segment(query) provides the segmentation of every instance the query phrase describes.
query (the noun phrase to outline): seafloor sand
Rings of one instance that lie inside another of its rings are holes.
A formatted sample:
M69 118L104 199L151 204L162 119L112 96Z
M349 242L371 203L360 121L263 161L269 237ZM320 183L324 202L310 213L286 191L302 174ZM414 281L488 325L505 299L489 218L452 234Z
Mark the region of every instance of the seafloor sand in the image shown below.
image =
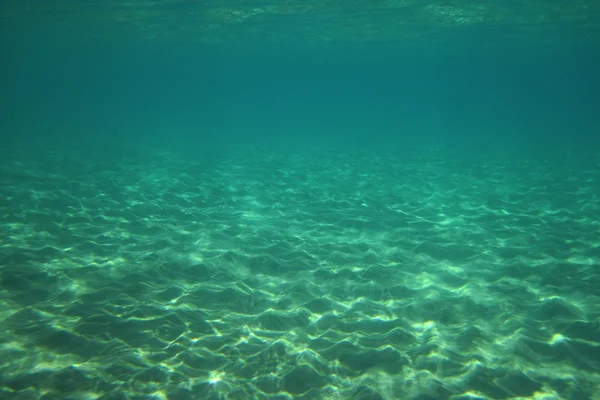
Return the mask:
M0 398L5 399L184 399L474 399L478 398L595 399L600 391L600 158L461 158L451 152L430 151L403 155L341 154L273 154L256 151L193 161L172 154L118 155L54 151L38 157L23 151L3 154L0 171L0 297Z

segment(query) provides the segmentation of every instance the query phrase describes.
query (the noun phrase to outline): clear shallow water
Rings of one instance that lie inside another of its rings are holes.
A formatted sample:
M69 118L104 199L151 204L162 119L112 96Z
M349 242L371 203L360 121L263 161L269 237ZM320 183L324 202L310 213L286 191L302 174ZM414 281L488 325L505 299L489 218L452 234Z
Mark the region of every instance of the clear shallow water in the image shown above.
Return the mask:
M592 153L575 158L533 157L524 162L505 152L488 158L457 151L416 148L402 152L288 153L255 148L208 157L190 157L166 149L97 148L87 152L65 148L35 155L29 150L3 154L0 170L3 241L1 250L2 398L79 398L258 399L531 398L592 398L599 390L598 302L600 242L598 234L600 158Z
M5 1L0 8L0 359L0 399L315 400L599 399L600 387L600 219L600 57L600 7L591 1L500 1L324 0L303 2L218 0L212 1Z

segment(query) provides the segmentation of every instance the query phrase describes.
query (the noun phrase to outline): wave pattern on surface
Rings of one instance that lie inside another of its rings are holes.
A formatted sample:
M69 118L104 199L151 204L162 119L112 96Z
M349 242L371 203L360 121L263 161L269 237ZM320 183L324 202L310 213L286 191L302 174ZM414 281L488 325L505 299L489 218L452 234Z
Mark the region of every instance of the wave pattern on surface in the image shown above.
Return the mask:
M255 151L210 162L183 160L171 154L89 159L66 153L49 153L45 158L27 159L24 154L5 155L1 168L0 323L0 397L8 399L60 398L141 399L345 399L588 398L600 392L600 269L600 164L597 158L564 161L497 159L460 160L451 154L432 151L406 156L361 154L313 155L279 155Z

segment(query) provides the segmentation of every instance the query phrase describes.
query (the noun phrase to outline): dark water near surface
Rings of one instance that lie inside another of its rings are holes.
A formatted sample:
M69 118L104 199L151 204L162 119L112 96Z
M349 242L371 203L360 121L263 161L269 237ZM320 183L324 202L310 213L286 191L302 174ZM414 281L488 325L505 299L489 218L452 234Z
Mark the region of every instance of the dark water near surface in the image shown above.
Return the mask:
M393 0L367 3L329 1L294 4L279 2L64 2L53 8L42 2L8 2L1 12L2 52L0 110L0 399L596 399L600 390L600 219L599 89L598 7L588 2L418 2Z

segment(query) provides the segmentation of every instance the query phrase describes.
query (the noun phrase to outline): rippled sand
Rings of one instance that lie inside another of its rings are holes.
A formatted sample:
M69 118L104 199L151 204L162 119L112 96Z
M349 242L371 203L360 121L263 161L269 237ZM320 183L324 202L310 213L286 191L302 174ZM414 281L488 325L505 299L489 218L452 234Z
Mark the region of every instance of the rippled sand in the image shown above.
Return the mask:
M600 157L535 157L458 155L451 151L425 150L395 154L281 153L244 149L226 156L183 158L175 153L105 154L92 157L81 152L59 150L35 156L25 150L4 153L0 165L0 324L0 398L5 399L273 399L594 399L600 390Z

